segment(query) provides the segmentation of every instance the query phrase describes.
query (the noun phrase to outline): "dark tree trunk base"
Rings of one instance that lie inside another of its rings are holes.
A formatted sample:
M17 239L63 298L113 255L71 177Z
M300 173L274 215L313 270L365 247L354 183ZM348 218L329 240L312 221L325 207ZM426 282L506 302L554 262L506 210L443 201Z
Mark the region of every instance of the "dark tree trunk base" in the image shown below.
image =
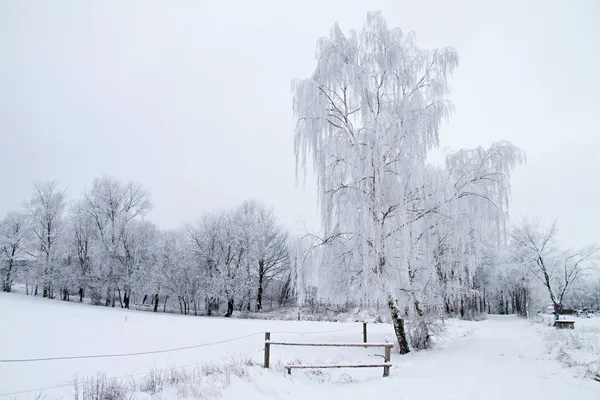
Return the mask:
M392 297L393 296L388 296L388 307L390 311L395 333L399 346L399 354L409 354L410 350L406 336L406 333L403 319L399 317L399 311Z
M232 299L228 300L227 309L227 311L225 315L223 316L227 317L231 317L233 313L234 309L234 301L235 300Z

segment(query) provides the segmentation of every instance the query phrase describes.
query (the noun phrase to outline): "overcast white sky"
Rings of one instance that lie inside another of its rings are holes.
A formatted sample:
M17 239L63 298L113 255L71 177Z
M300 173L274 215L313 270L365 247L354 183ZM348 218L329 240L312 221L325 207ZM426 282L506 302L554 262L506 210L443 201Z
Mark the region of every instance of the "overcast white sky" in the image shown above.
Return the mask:
M346 30L362 26L368 10L382 10L390 26L416 31L419 44L424 47L454 46L460 54L460 65L451 85L456 112L442 133L442 145L455 148L485 145L499 139L506 139L526 150L529 164L514 176L512 217L537 215L547 221L558 218L563 243L572 247L600 241L600 121L600 0L480 1L353 1L347 0L287 1L44 1L0 0L0 214L18 209L31 192L32 179L57 179L75 197L98 176L108 174L141 182L151 190L155 207L149 218L163 227L174 228L208 211L236 205L250 196L274 205L282 220L292 228L319 227L314 184L295 186L290 79L308 76L315 67L314 52L317 37L326 36L335 20Z

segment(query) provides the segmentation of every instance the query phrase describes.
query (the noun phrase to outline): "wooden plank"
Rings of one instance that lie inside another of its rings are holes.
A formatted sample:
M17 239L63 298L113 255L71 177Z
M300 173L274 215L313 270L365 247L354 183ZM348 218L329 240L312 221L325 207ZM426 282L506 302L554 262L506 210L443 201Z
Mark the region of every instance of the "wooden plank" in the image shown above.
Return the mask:
M318 369L341 368L373 368L390 367L393 365L390 363L383 363L379 364L350 364L344 365L340 364L336 365L286 365L285 368L298 369Z
M327 347L381 347L392 348L395 346L391 343L302 343L282 342L264 341L271 345L294 346L304 346Z
M288 375L291 375L291 369L331 369L336 368L334 369L341 368L378 368L383 367L385 372L386 368L389 372L389 369L392 365L389 363L385 363L381 364L365 364L343 365L287 365L283 368L287 369Z

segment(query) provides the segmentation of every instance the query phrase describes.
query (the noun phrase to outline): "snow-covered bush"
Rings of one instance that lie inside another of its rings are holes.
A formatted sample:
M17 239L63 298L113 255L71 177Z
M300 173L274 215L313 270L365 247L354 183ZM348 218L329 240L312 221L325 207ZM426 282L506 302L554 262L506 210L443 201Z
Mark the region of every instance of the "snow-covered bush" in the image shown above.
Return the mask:
M99 373L97 376L80 379L76 377L73 382L74 396L75 400L126 400L130 398L130 394L135 390L135 383L130 380L124 381L108 378L105 373Z
M133 398L137 394L147 394L151 396L172 395L176 398L197 398L218 397L223 390L230 385L233 377L247 377L249 373L249 368L257 365L251 358L234 358L224 363L210 363L191 366L162 369L153 368L148 374L138 379L131 378L109 378L106 374L102 373L94 377L82 378L73 378L73 397L77 400L124 400Z

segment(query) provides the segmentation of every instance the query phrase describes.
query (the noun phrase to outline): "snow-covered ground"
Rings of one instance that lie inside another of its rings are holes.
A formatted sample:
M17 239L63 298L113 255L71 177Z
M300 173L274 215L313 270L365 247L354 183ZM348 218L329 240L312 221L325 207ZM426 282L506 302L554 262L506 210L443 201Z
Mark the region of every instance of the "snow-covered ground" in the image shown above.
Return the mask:
M543 323L537 327L544 338L548 352L566 366L573 369L573 372L583 377L593 377L600 372L600 317L597 316L590 318L571 316L567 319L575 321L575 330L568 329L558 330L548 326L553 317L551 316L545 316Z
M148 383L148 371L201 364L196 370L196 383L204 388L196 392L165 388L159 398L181 398L184 394L229 399L361 399L370 397L418 399L558 399L599 400L600 383L576 376L575 370L563 367L547 349L544 333L554 332L549 328L513 317L493 317L481 322L449 321L447 334L432 350L401 356L393 353L391 378L381 378L382 369L298 371L287 377L280 366L285 363L381 362L382 350L357 348L272 347L271 370L261 368L264 331L272 331L272 340L324 342L361 342L361 323L349 323L246 320L155 314L66 303L16 295L0 294L0 360L141 352L214 343L210 345L178 351L125 357L74 359L20 363L0 363L0 395L62 384L68 385L43 391L45 398L71 398L74 389L68 384L76 373L82 377L102 372L109 377L124 377L119 382L135 381L138 389ZM369 324L369 341L380 342L392 337L392 327L387 324ZM36 398L37 391L5 396L20 399ZM138 392L133 398L150 398L150 394ZM201 374L213 374L203 379L197 378Z

